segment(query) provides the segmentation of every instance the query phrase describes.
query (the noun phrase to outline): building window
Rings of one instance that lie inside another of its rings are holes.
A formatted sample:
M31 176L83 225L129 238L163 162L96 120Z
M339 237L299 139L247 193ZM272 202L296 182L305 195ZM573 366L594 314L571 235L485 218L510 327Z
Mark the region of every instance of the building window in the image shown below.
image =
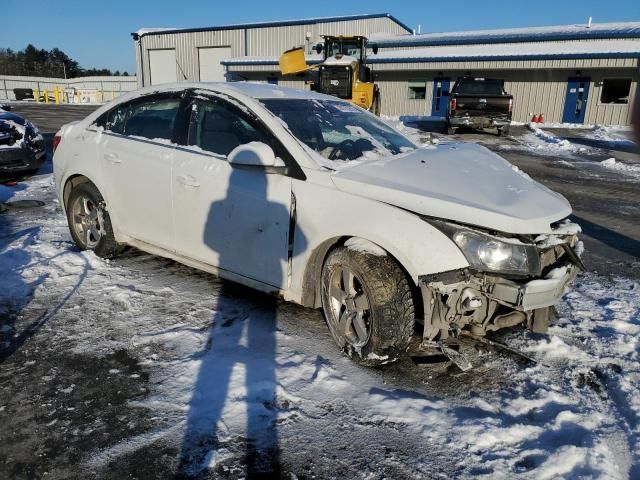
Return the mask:
M631 79L605 79L602 83L602 87L600 101L603 104L628 104L631 84Z
M408 99L426 99L426 81L410 81L408 84Z

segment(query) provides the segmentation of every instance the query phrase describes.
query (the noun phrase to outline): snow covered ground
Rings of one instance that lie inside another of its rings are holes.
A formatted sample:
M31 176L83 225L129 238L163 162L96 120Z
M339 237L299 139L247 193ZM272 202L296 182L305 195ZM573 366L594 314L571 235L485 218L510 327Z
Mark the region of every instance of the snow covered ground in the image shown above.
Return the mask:
M139 416L137 422L110 425L120 433L106 445L83 449L72 471L104 476L133 455L159 476L180 464L184 474L237 479L271 465L286 478L612 478L640 478L640 282L632 279L584 274L558 307L560 317L547 336L515 331L506 335L505 341L538 359L538 364L520 363L516 357L489 350L464 347L476 369L463 374L442 364L416 365L409 359L378 369L360 368L338 353L318 312L282 303L167 260L132 251L110 262L74 249L54 194L51 175L43 175L14 187L0 187L0 200L36 199L48 202L44 208L26 210L12 209L0 217L0 342L4 357L37 351L102 358L123 350L136 359L143 372L111 367L105 374L113 382L122 377L140 386L125 404ZM96 424L68 425L60 408L42 412L42 436L62 427L71 439L95 438ZM53 364L40 381L55 385L60 398L70 398L76 388ZM0 424L19 416L22 406L0 395Z

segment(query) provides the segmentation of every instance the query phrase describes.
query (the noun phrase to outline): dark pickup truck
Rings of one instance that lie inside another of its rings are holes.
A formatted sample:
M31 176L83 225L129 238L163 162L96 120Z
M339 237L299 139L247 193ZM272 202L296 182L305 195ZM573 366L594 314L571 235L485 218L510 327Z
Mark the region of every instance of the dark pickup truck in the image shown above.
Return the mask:
M449 133L455 133L456 127L465 126L476 128L497 128L498 135L507 134L512 116L513 96L505 92L502 80L496 79L465 77L457 81L449 94L449 101L447 113L447 127Z

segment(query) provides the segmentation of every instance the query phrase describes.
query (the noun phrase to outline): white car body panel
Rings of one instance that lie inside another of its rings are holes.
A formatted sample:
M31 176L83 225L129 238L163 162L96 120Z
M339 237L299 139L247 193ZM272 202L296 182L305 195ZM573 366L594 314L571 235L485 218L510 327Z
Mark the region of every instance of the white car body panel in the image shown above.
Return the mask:
M176 253L204 262L278 288L287 288L288 251L288 237L290 218L291 178L283 175L272 175L259 171L233 168L224 157L176 149L173 176L173 212L176 231Z
M565 198L529 178L501 157L482 146L471 144L458 143L443 145L426 150L422 149L397 157L364 163L335 173L331 178L342 191L354 192L428 216L445 219L498 231L519 234L551 233L550 224L571 214L571 207Z
M465 256L447 236L415 213L447 219L511 233L549 233L550 223L566 217L571 211L565 199L513 171L510 164L488 151L460 146L419 151L392 159L367 163L332 173L319 165L282 122L264 108L259 98L337 99L320 94L257 84L184 83L148 88L129 93L97 110L83 121L61 130L63 139L54 156L55 183L64 207L64 187L71 176L85 175L104 195L117 240L267 292L279 291L286 300L303 303L305 271L316 250L329 240L353 236L371 241L394 256L415 282L421 276L468 267ZM121 138L91 126L97 118L116 105L150 93L194 89L206 95L224 94L235 99L258 116L289 151L308 178L301 180L282 175L233 168L222 158L162 142ZM288 259L290 214L295 213L293 256ZM123 156L119 164L104 157L111 151ZM116 144L121 141L129 144L127 153ZM292 192L296 211L292 213ZM214 235L231 226L228 232Z
M119 231L125 232L127 236L173 250L175 232L172 215L173 182L172 177L172 164L176 150L146 139L134 139L115 134L103 132L96 134L101 137L97 145L98 156L96 160L102 164L102 175L105 186L103 193L109 200L111 210L116 213Z

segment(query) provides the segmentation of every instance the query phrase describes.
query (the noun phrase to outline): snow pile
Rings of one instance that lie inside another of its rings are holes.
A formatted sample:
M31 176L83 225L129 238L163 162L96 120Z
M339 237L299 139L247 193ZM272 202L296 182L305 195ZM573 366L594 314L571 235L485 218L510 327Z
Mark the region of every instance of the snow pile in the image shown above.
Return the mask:
M530 145L536 149L562 150L563 151L582 151L587 150L583 147L580 147L572 143L565 139L561 139L552 134L541 129L534 123L527 124L527 128L535 135L536 139L543 141L541 142L534 143ZM529 139L525 139L526 142Z
M593 133L593 137L599 140L610 142L623 142L631 144L634 144L634 142L621 132L625 132L629 133L632 129L629 127L609 126L599 125L595 125L592 127Z
M601 166L607 169L616 171L633 177L640 178L640 164L629 164L618 161L612 157L607 159L600 162Z
M255 294L167 260L134 251L110 262L72 247L65 220L53 197L51 175L30 180L14 197L50 200L39 215L21 216L11 212L1 215L0 269L3 273L0 305L27 319L45 312L47 324L29 342L44 341L49 349L104 357L121 348L138 359L151 380L129 405L149 417L147 432L118 441L106 449L85 453L84 463L97 471L147 447L180 455L187 471L193 473L230 466L242 469L247 436L266 453L279 450L281 461L299 475L303 465L313 465L319 477L362 478L428 478L441 471L456 478L638 478L640 459L640 284L625 278L609 280L590 274L583 276L558 306L560 318L545 336L516 330L505 337L507 342L539 359L541 363L521 365L511 357L485 352L471 358L476 369L460 376L448 375L432 366L414 367L410 361L382 369L361 369L337 350L319 313Z

